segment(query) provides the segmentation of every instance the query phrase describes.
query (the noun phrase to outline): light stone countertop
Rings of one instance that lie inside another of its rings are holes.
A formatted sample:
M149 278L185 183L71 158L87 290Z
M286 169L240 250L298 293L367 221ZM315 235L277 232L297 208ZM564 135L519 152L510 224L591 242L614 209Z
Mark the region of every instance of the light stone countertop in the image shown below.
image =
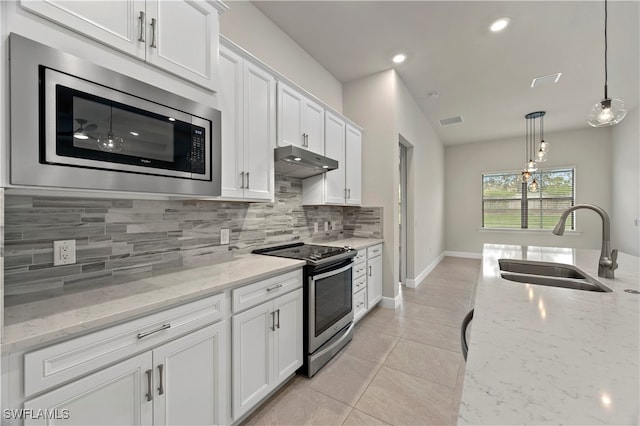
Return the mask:
M314 243L313 244L325 245L330 246L337 247L350 246L357 250L360 250L378 244L385 242L383 239L368 238L358 237L353 237L332 241L325 241Z
M568 424L581 425L608 424L623 425L640 423L640 295L625 293L624 289L640 290L639 258L620 253L614 280L597 277L599 250L485 244L476 293L474 318L470 327L469 349L458 421L459 425L538 424ZM613 290L610 294L518 283L505 280L500 277L498 262L500 258L522 259L572 264Z
M304 261L269 256L248 254L237 256L232 261L197 268L183 269L152 277L115 285L106 286L48 299L6 307L4 314L2 353L23 349L79 334L87 332L183 303L219 293L226 290L304 267Z

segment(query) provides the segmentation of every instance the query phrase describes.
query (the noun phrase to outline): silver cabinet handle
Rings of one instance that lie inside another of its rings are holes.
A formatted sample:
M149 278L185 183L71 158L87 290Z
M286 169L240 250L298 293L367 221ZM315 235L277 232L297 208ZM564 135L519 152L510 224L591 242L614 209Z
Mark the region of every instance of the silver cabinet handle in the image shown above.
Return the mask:
M284 286L283 285L282 283L266 288L267 293L268 292L272 292L270 291L276 290Z
M159 385L158 389L159 395L163 395L164 391L163 384L163 364L159 364L161 365L158 365L159 377Z
M156 41L156 28L157 22L155 18L152 18L150 24L152 28L152 38L151 42L150 47L155 48L157 48Z
M144 338L155 333L159 332L163 330L169 329L172 326L168 323L166 324L164 324L160 327L159 328L148 332L140 333L137 334L137 338L140 339Z
M152 378L153 370L150 369L145 372L147 376L147 390L148 390L145 396L147 401L152 401L153 399L152 384Z
M271 312L272 322L272 324L270 328L273 331L275 331L275 312Z
M244 178L245 172L241 172L241 177L242 181L241 188L244 189L245 187Z
M145 36L144 32L145 28L145 12L140 10L139 15L140 27L140 31L138 41L139 41L143 43L145 42Z
M280 309L278 309L276 310L277 316L277 321L276 328L280 329Z
M250 187L250 179L249 181L250 173L248 172L246 172L247 183L246 184L246 189L249 189Z
M466 363L468 352L468 343L466 335L467 329L469 325L473 319L474 313L474 309L471 309L466 315L463 320L461 327L461 344L462 354Z
M346 198L350 199L351 195L350 194L350 187L348 190L348 197Z
M369 266L369 275L371 278L372 274L372 266Z
M344 197L346 200L347 196L347 188L345 188L344 191Z

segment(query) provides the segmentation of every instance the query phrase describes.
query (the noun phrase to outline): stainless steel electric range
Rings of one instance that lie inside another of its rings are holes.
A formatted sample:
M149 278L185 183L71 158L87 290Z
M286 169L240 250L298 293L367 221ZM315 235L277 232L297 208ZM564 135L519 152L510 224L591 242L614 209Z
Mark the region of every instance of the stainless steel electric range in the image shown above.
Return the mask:
M290 244L256 250L252 253L274 256L305 260L303 293L304 297L304 362L300 372L311 377L349 342L353 336L352 281L353 258L358 252L350 247L336 247L299 243Z

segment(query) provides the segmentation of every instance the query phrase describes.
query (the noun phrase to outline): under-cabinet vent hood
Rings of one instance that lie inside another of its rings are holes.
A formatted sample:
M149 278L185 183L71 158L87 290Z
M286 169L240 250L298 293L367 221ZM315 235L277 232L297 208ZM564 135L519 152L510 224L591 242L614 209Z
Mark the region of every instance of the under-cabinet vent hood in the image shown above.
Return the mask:
M275 168L275 173L284 176L300 178L305 178L328 172L338 168L338 161L332 159L304 149L294 145L277 147L274 152Z

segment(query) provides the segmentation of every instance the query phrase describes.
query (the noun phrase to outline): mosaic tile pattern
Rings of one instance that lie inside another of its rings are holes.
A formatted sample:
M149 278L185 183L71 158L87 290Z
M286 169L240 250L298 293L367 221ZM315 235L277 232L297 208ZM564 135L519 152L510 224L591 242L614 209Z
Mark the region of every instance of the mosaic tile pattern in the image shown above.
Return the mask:
M5 238L4 255L5 303L12 304L38 296L54 295L62 292L77 291L90 286L108 285L146 277L177 267L189 267L228 260L236 253L247 253L256 248L277 243L301 241L312 242L356 236L382 238L382 208L301 206L302 180L277 176L275 203L254 203L189 200L173 200L169 201L71 198L9 195L5 197ZM53 267L52 240L76 239L77 264ZM220 245L220 228L230 228L230 245ZM315 221L322 232L313 233ZM324 232L324 222L330 223L329 231Z

